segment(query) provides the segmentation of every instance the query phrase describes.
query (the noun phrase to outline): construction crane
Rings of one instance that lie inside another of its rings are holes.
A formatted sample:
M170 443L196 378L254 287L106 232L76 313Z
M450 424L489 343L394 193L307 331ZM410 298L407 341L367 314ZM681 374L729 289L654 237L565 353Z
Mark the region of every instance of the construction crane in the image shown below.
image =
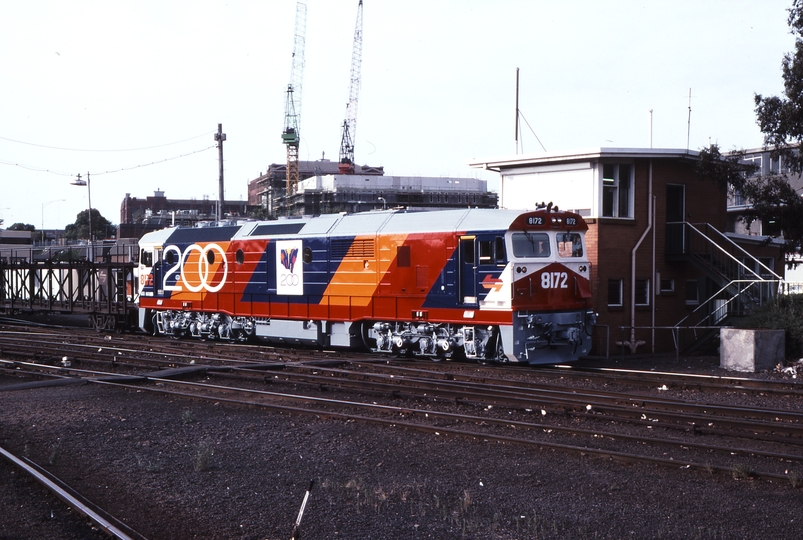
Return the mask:
M355 169L354 160L354 141L356 137L356 126L358 99L359 95L362 49L363 1L359 0L353 47L350 78L349 101L347 105L346 116L342 128L338 173L343 174L354 174Z
M282 140L286 147L287 160L286 171L286 192L285 209L289 208L287 198L296 193L299 180L299 168L298 155L300 140L299 126L300 122L302 84L303 78L306 17L306 5L300 1L296 4L296 14L293 52L290 79L286 92L285 123L282 135Z

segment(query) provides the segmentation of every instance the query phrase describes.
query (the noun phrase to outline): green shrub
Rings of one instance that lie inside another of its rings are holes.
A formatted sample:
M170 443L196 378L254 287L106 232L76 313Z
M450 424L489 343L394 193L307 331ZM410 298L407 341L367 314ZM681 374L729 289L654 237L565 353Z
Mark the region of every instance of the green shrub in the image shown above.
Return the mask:
M791 295L779 295L774 299L753 312L750 316L739 322L738 326L744 328L757 328L780 329L785 330L785 355L787 359L797 359L803 357L803 294L795 294Z

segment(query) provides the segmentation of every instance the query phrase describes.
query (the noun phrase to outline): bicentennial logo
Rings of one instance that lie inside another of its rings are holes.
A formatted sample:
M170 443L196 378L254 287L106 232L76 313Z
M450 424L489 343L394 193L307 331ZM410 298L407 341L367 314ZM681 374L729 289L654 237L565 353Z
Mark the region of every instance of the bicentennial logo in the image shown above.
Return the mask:
M298 252L298 248L286 248L282 249L280 258L282 266L287 269L291 273L293 273L294 268L297 258Z
M163 281L163 290L168 291L183 291L180 281L189 292L218 292L226 282L228 271L228 264L225 251L221 246L215 243L211 243L202 247L197 244L190 245L182 253L176 245L170 245L164 251L164 257L167 258L168 253L172 252L176 254L176 259L179 263L166 270ZM186 265L191 253L198 251L197 269L198 283L192 283L187 278ZM218 255L223 267L223 273L216 284L212 282L218 272L212 268L217 259L216 254ZM167 285L169 278L176 273L180 274L175 279L175 285Z
M302 250L302 240L276 241L276 288L277 294L290 295L303 295L303 265L297 265L298 255Z

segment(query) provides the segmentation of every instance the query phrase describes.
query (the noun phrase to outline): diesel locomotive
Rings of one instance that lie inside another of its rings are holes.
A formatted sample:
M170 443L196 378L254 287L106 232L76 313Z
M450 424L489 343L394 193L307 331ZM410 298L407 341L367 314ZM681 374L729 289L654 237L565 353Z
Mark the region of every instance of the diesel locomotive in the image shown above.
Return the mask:
M417 211L393 210L244 222L239 225L165 229L144 235L140 242L139 328L149 333L216 340L263 340L274 343L367 349L378 352L428 357L437 360L457 355L472 360L537 364L573 361L589 352L595 316L591 309L590 269L585 246L586 222L576 213L542 209L528 212L494 209Z

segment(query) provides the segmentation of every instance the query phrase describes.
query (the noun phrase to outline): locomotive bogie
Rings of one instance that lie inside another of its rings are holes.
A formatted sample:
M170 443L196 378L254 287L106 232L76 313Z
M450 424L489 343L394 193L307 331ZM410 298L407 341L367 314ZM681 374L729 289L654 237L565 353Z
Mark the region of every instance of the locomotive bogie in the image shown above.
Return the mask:
M395 354L428 357L435 359L449 358L458 353L465 358L479 360L494 359L486 356L486 349L493 332L492 328L480 328L470 325L458 325L435 323L407 323L375 322L368 332L369 346L375 351Z
M517 319L514 328L514 340L513 353L515 357L530 363L549 363L568 362L589 353L591 341L591 332L595 323L595 315L589 311L549 312L537 312L523 311L517 313Z

